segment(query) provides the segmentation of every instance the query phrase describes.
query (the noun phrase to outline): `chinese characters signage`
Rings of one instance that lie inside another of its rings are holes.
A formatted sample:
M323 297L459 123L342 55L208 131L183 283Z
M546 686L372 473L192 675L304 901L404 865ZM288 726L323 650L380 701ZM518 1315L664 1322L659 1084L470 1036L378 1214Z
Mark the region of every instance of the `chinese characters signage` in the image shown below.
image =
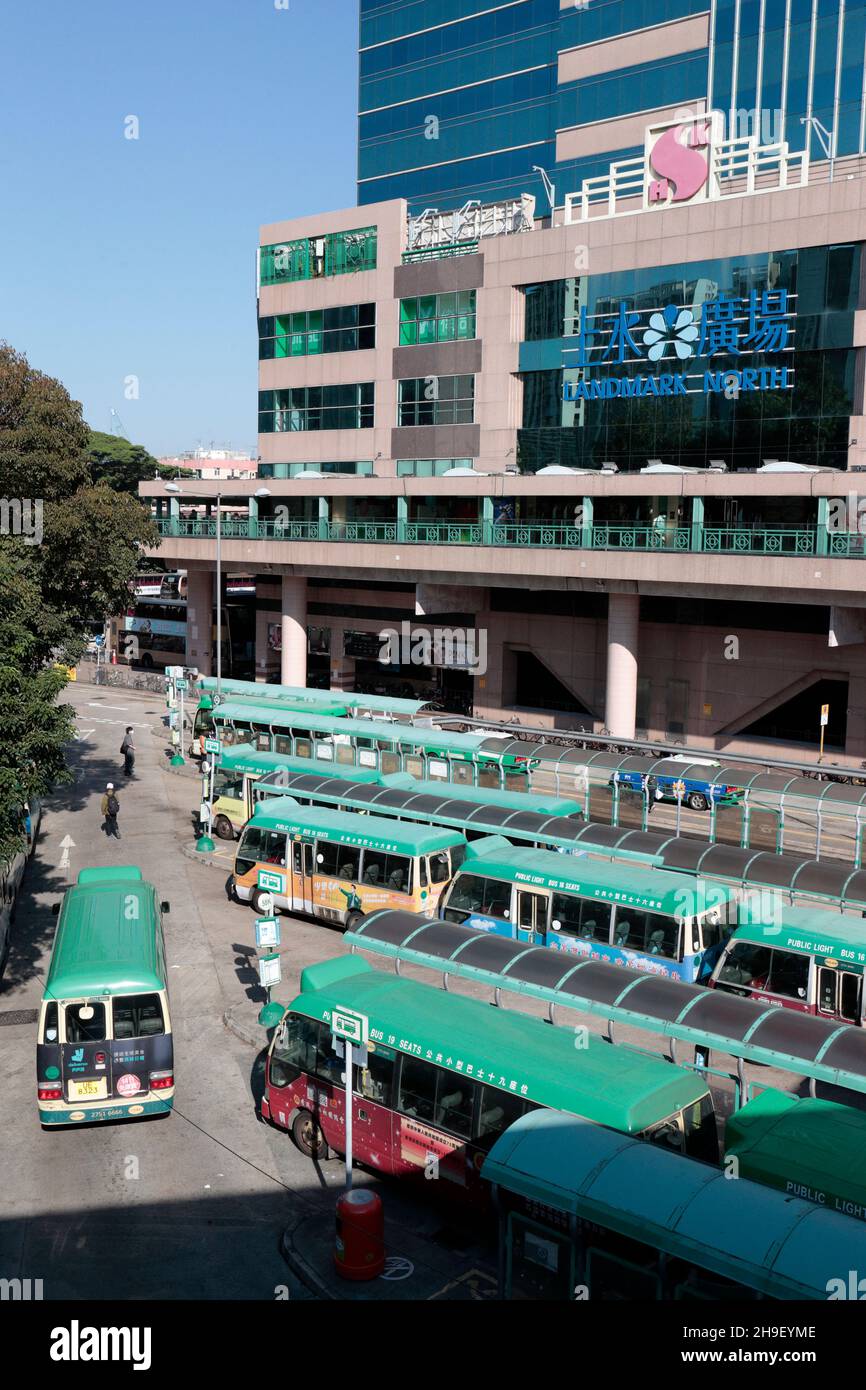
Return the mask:
M582 369L582 380L564 382L564 400L610 399L618 397L702 393L779 390L793 388L793 368L767 365L755 361L755 354L784 352L792 347L795 309L786 289L753 291L743 298L721 295L696 307L668 305L661 309L637 312L622 301L613 312L589 315L583 306L575 322L575 346L564 349L566 369ZM652 372L646 375L610 376L607 369L642 363ZM660 363L669 363L672 369L651 371ZM591 372L604 368L604 377L593 378Z

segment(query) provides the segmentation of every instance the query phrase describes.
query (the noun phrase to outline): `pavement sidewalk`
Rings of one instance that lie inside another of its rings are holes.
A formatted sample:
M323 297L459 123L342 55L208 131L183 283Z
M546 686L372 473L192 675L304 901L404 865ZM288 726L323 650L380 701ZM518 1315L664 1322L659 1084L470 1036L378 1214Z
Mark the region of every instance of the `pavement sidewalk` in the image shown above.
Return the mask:
M389 1189L384 1185L377 1187L385 1205L385 1272L372 1280L354 1281L343 1278L336 1270L333 1257L336 1233L335 1214L323 1212L300 1216L283 1234L280 1250L296 1277L319 1299L330 1301L494 1301L497 1296L497 1274L490 1261L490 1247L472 1244L464 1250L454 1249L453 1239L458 1234L444 1227L438 1241L414 1235L405 1223L387 1219ZM450 1215L443 1211L443 1221Z

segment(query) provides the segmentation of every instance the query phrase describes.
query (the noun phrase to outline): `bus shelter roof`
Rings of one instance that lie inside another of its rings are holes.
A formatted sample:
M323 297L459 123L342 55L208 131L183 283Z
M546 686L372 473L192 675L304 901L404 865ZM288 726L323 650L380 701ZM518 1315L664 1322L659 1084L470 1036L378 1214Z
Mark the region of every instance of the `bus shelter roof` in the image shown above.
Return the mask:
M719 1050L738 1058L776 1066L795 1074L866 1093L866 1029L760 1003L700 985L694 985L525 943L403 911L386 910L369 915L346 939L350 946L544 1001L551 1006L562 1006L634 1026L675 1041Z

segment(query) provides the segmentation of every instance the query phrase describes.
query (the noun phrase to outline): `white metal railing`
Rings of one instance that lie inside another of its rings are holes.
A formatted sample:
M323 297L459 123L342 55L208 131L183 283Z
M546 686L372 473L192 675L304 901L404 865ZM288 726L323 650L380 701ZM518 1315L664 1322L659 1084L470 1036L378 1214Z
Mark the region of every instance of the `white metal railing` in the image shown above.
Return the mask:
M761 146L752 135L718 142L711 151L708 197L713 200L803 186L809 182L809 157L807 151L790 151L786 141ZM646 156L641 156L612 163L609 173L585 179L577 192L566 195L564 206L564 222L568 224L586 221L593 217L608 217L645 211L649 171Z

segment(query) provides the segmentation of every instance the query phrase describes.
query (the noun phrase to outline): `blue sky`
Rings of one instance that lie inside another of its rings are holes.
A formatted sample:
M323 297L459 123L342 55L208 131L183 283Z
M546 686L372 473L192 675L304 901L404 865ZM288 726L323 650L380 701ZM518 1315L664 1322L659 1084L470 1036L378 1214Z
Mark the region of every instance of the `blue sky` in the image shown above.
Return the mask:
M358 0L290 0L287 11L268 0L11 0L4 6L0 55L0 337L26 353L34 366L62 380L94 428L108 431L113 406L129 437L161 455L208 442L253 449L256 437L256 342L254 267L259 224L355 204ZM138 141L124 138L125 119L132 114L141 122ZM127 399L125 380L139 377L139 400Z

